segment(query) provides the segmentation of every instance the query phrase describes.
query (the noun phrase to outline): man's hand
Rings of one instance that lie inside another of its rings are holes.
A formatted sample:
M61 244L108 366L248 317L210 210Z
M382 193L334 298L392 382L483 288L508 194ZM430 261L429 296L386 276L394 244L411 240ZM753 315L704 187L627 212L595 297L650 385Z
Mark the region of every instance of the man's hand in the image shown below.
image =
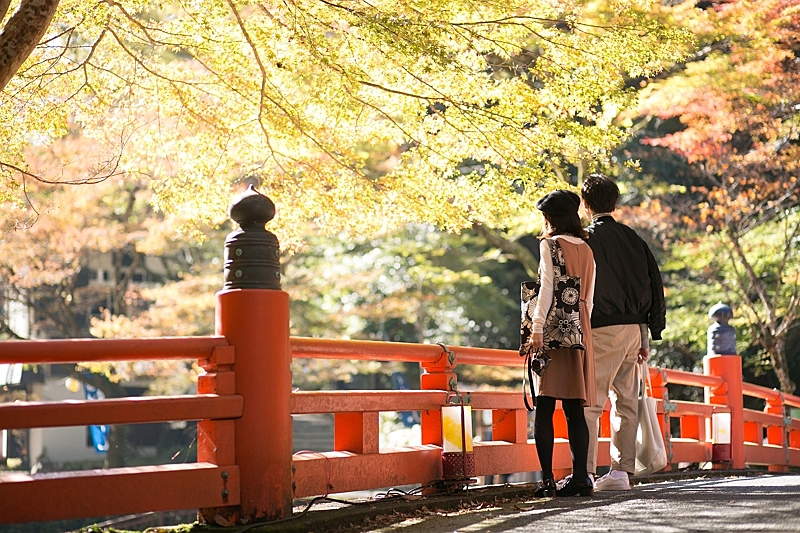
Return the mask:
M640 348L639 352L638 353L638 358L639 362L645 362L648 360L649 354L649 349L647 348Z

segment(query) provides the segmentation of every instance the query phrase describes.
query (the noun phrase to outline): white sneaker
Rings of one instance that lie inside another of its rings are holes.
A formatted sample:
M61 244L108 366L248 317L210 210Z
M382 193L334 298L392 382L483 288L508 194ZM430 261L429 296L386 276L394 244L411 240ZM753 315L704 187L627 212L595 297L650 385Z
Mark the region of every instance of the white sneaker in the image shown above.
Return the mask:
M568 484L572 477L572 474L570 474L558 481L556 483L557 490L559 490L563 488L566 484ZM588 474L588 475L594 485L595 482L595 476L592 474Z
M627 472L619 470L611 470L605 475L599 478L595 483L595 490L600 491L626 491L631 489L628 474Z

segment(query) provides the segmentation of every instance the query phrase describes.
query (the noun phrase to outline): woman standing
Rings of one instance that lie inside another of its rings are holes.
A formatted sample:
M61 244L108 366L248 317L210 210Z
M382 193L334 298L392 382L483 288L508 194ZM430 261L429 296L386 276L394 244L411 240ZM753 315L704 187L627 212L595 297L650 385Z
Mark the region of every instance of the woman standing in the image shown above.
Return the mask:
M564 190L558 190L545 196L536 204L544 218L543 237L540 242L540 256L539 277L541 288L532 320L531 349L536 350L543 347L543 328L553 300L554 270L550 247L553 241L557 241L562 251L567 275L581 277L580 302L580 320L585 350L563 349L547 351L551 361L549 367L536 381L536 410L534 426L534 437L544 480L535 493L536 497L593 495L593 483L586 472L589 436L583 410L595 402L595 374L590 321L595 281L595 265L592 250L584 241L587 236L581 225L579 214L580 199L577 194ZM553 477L552 462L554 442L553 417L557 400L560 400L567 420L569 442L573 465L573 473L570 482L557 491Z

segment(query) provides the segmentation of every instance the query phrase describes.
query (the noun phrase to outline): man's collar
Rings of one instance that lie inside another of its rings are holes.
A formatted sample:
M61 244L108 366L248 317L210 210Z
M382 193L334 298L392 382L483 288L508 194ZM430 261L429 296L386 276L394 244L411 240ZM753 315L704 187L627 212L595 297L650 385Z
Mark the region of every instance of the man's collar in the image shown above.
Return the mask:
M591 214L591 218L592 222L594 222L598 220L603 217L610 217L613 219L612 213L608 212L604 213Z

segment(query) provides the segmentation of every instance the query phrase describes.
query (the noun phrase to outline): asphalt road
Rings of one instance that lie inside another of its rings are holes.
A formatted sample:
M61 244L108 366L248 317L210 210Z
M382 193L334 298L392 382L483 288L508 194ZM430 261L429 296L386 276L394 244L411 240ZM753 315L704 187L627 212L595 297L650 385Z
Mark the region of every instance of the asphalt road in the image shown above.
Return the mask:
M539 500L526 497L497 496L479 501L463 502L449 510L423 505L414 509L399 509L388 506L368 516L363 516L359 525L328 524L336 529L327 529L324 519L309 523L305 530L309 532L336 531L340 533L462 533L593 532L656 532L660 533L709 532L800 532L800 475L792 474L776 475L767 474L741 477L686 479L639 484L625 492L597 492L593 498L559 498Z

